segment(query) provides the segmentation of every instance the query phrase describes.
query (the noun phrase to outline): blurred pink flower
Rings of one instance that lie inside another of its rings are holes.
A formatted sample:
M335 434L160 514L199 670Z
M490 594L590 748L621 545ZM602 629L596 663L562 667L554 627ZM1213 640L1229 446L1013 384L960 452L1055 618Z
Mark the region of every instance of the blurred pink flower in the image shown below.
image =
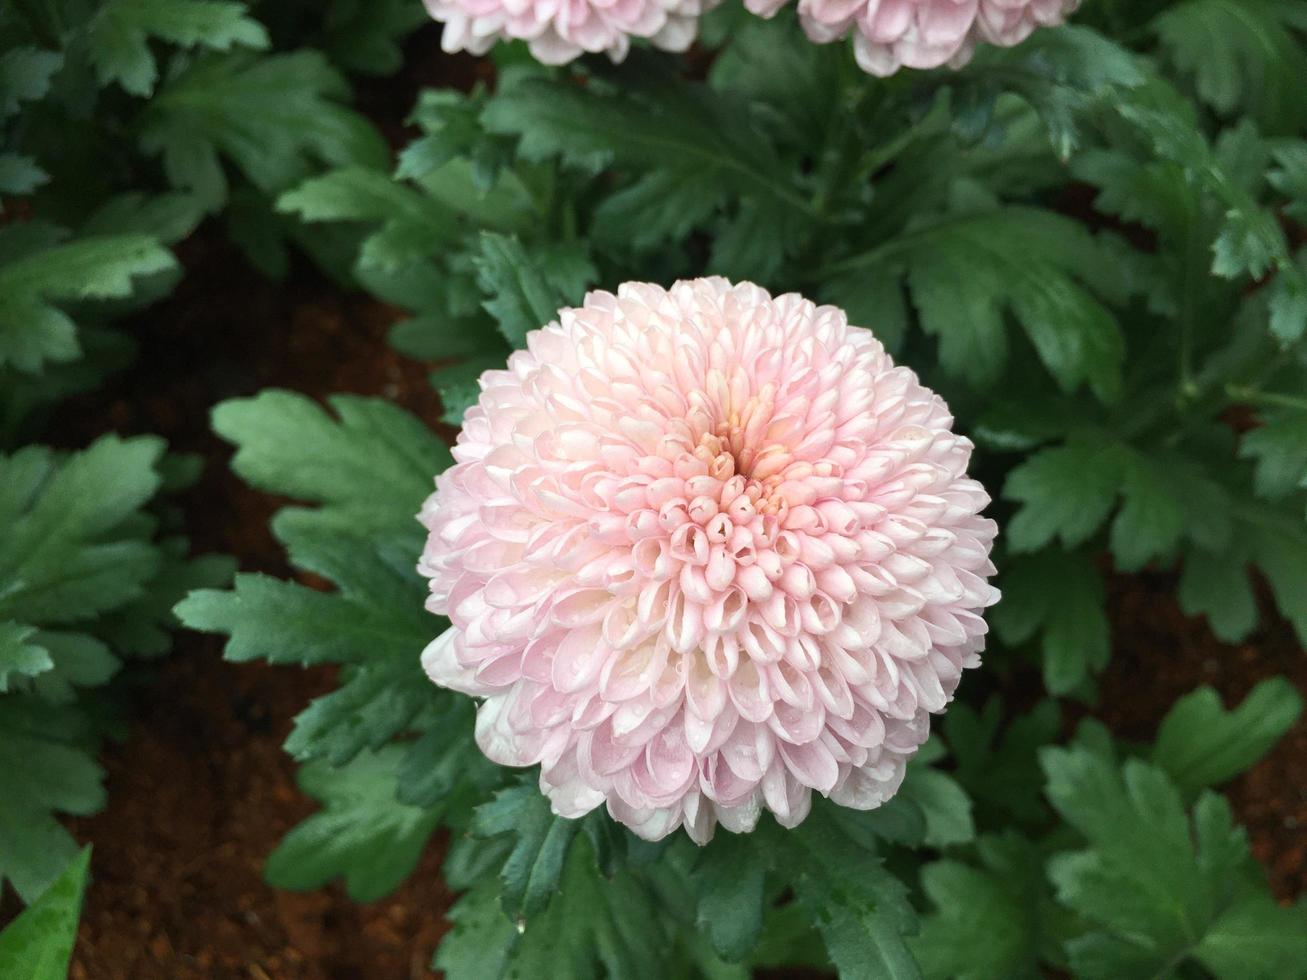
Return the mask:
M869 73L885 77L903 68L934 68L948 63L957 68L969 59L977 41L1008 47L1023 41L1036 27L1058 25L1079 6L1080 0L798 0L800 22L811 39L822 44L854 34L855 52L859 65ZM753 13L768 17L774 15L789 0L746 0L746 5Z
M895 794L909 758L928 736L929 714L945 709L965 667L976 666L987 628L981 614L998 596L987 582L995 524L979 514L990 498L966 472L972 443L953 432L946 404L838 309L714 277L659 286L628 282L615 295L598 291L529 338L503 369L482 374L480 402L467 412L453 457L419 516L430 533L418 570L431 580L428 607L454 624L422 654L434 682L481 698L475 736L488 758L509 766L541 765L541 786L558 814L576 818L600 805L643 837L657 839L682 826L703 843L719 821L731 831L751 830L764 807L789 827L806 817L814 790L852 808L875 808Z
M624 59L632 37L647 38L654 46L673 51L684 51L696 37L700 15L718 0L423 0L431 16L444 24L441 47L450 52L465 50L475 54L485 54L497 40L526 40L534 57L545 64L563 64L586 52L607 52L615 62Z

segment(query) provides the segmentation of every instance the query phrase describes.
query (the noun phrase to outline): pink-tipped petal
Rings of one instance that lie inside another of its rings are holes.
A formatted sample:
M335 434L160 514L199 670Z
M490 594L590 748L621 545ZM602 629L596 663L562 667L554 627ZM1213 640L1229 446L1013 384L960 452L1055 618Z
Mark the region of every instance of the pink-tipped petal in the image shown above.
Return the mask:
M854 35L856 60L866 73L885 77L905 68L929 69L947 65L957 68L967 63L977 43L982 42L1006 47L1018 44L1037 28L1060 25L1080 4L1081 0L798 0L799 19L807 36L816 43L827 43ZM746 0L749 11L770 18L787 0Z
M531 335L505 371L487 372L446 471L419 516L430 533L419 567L432 586L428 606L453 626L423 652L423 665L435 683L485 698L478 711L477 742L492 760L509 766L541 765L541 786L560 815L576 817L600 805L640 835L655 840L681 827L702 843L718 822L735 832L752 828L764 808L789 827L806 817L814 791L855 809L878 806L896 792L908 760L929 735L929 713L944 710L966 668L976 666L985 635L984 610L998 598L988 581L995 524L981 515L989 496L967 473L972 446L955 434L947 406L839 310L722 279L699 279L664 288L638 282L588 296L584 305Z
M526 40L535 59L550 65L564 64L585 53L606 53L614 61L621 62L629 50L631 38L644 38L657 47L670 51L684 51L696 37L700 17L720 0L507 0L424 0L430 16L444 24L442 47L450 53L463 50L482 55L498 40Z

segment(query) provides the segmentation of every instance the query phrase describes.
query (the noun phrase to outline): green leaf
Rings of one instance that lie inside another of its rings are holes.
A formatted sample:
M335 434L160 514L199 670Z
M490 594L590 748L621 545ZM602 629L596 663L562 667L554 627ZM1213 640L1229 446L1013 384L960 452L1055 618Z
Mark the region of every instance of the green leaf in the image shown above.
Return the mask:
M44 625L78 621L118 607L138 597L158 566L158 549L128 533L124 525L155 492L160 482L155 466L163 450L163 442L150 436L124 440L108 434L83 451L60 459L42 447L28 447L9 457L0 456L0 520L8 531L0 543L0 617Z
M899 792L908 800L916 804L923 812L926 824L924 843L932 847L942 847L970 842L975 836L971 800L956 780L947 773L927 767L923 762L915 759L909 764L907 776Z
M1277 190L1290 200L1290 204L1285 209L1285 213L1299 221L1307 221L1307 142L1296 142L1277 146L1272 149L1272 155L1279 168L1268 173L1267 180Z
M1302 699L1291 683L1283 678L1274 678L1259 683L1236 709L1225 711L1215 690L1208 687L1199 688L1177 701L1162 721L1151 755L1152 762L1166 771L1183 796L1191 799L1201 789L1222 783L1252 766L1293 726L1302 713Z
M1111 527L1110 544L1118 568L1123 571L1140 571L1150 560L1172 553L1186 527L1184 500L1185 487L1175 481L1175 471L1166 467L1167 460L1139 453L1132 453L1125 459L1120 490L1124 502Z
M306 664L331 662L348 664L338 689L315 700L298 718L285 748L299 759L324 757L341 764L366 748L377 749L404 729L435 693L424 680L417 657L439 622L423 612L421 585L395 576L396 589L382 598L349 590L335 596L260 575L239 575L233 592L194 591L175 608L179 619L191 629L230 634L224 657L238 663L262 657L273 663ZM367 561L366 542L356 539L345 544L359 547L358 561Z
M482 233L480 255L475 260L480 288L491 297L482 305L496 321L505 339L515 349L524 346L526 334L556 320L560 309L569 304L579 302L585 283L597 277L597 273L582 251L567 248L527 251L516 238L493 233Z
M234 47L261 49L268 48L269 40L263 25L247 16L244 3L221 0L107 0L87 26L88 53L103 86L116 82L133 95L147 96L152 93L159 72L149 45L150 38L156 38L186 48L198 46L218 51L227 51Z
M413 518L430 489L433 476L448 463L448 452L427 428L398 408L381 400L339 396L331 400L338 422L305 396L269 390L254 398L223 403L214 411L214 429L239 447L232 467L257 488L322 504L317 510L294 508L281 512L273 522L274 533L287 547L294 566L336 582L340 591L328 593L258 575L237 576L234 592L195 591L175 608L179 619L192 628L231 635L224 655L239 662L262 656L275 663L342 663L341 687L313 702L297 719L286 749L300 759L324 757L340 765L366 749L376 750L405 729L438 694L422 677L419 654L441 625L423 609L424 584L412 566L421 545L421 528Z
M1258 495L1269 498L1278 498L1307 487L1307 412L1285 412L1271 414L1263 419L1263 424L1244 435L1239 445L1239 458L1256 460L1254 483Z
M684 241L695 228L702 226L715 211L722 195L720 184L714 174L686 174L664 171L653 171L605 198L596 210L594 221L594 236L602 242L614 248L628 247L638 252L646 252L667 244Z
M165 174L175 188L193 191L209 210L217 210L227 199L228 181L219 158L228 158L258 190L273 195L300 183L323 165L338 167L357 165L384 170L389 155L381 137L363 117L340 104L349 94L345 81L318 52L308 50L262 57L240 52L202 56L161 86L142 116L140 143L146 154L162 156Z
M1020 645L1040 633L1045 683L1052 694L1067 695L1091 674L1106 666L1110 652L1105 593L1101 578L1090 559L1084 554L1046 550L1027 558L1009 561L1001 581L1003 599L991 616L1003 642Z
M455 214L448 207L394 180L381 171L355 166L340 169L306 182L281 196L276 203L279 211L297 213L305 221L354 221L381 222L381 229L365 238L359 261L364 266L393 271L441 252L458 231Z
M447 980L492 980L506 976L512 950L519 936L513 924L506 916L499 900L499 891L492 879L462 896L446 914L453 927L439 944L432 968L442 970Z
M1006 528L1010 548L1019 553L1035 551L1059 539L1065 547L1073 548L1093 538L1121 497L1122 505L1112 525L1109 541L1119 569L1137 572L1151 560L1172 554L1185 531L1201 538L1208 538L1212 523L1209 513L1190 505L1207 478L1187 461L1140 451L1126 444L1096 435L1074 435L1063 445L1039 450L1010 472L1004 487L1004 497L1023 504Z
M1249 858L1246 834L1233 827L1228 804L1214 794L1202 793L1191 817L1184 812L1179 794L1162 771L1136 759L1127 761L1121 770L1108 758L1083 748L1047 748L1042 754L1049 798L1059 814L1086 837L1088 848L1055 857L1048 870L1060 900L1086 919L1090 930L1068 943L1072 970L1088 979L1165 974L1193 953L1233 900L1257 885L1246 876Z
M554 902L532 923L528 924L512 954L508 977L557 977L563 980L578 978L620 977L635 980L661 980L668 975L668 952L672 939L652 895L644 884L628 873L622 871L610 879L601 878L589 840L582 835L571 848Z
M427 21L426 11L405 0L335 0L328 6L323 27L326 34L324 46L332 61L349 70L374 75L390 75L400 70L403 64L403 55L400 44L404 37Z
M443 410L441 421L454 426L461 426L466 410L478 402L481 392L479 378L485 370L503 370L504 358L495 355L470 359L433 372L429 379L439 393Z
M916 930L916 920L902 883L887 871L868 841L849 836L829 807L817 804L804 822L784 836L785 852L790 856L788 868L798 900L821 933L832 961L844 977L880 977L886 980L916 980L922 976L904 938Z
M500 872L504 911L515 921L530 920L544 910L558 889L560 876L573 840L580 827L579 821L555 816L533 779L497 792L493 799L477 808L472 823L472 832L479 838L511 833L515 835L513 847Z
M973 62L950 84L961 89L958 114L975 106L984 118L994 114L993 101L1010 93L1018 95L1033 107L1044 124L1054 150L1062 161L1069 159L1084 141L1085 118L1101 103L1130 97L1129 91L1144 84L1147 77L1137 54L1093 30L1069 25L1054 29L1036 31L1028 40L1012 48L980 46Z
M1299 268L1277 274L1271 285L1269 293L1270 333L1283 347L1296 343L1307 333L1307 272L1300 263Z
M450 911L455 927L438 952L434 963L452 980L498 980L548 977L563 980L597 980L605 976L636 980L661 980L671 974L671 953L675 940L649 888L630 874L620 871L608 880L600 876L589 840L583 835L576 840L566 859L555 896L541 914L515 928L499 907L497 890L488 882L475 888Z
M400 648L413 652L411 631L404 626L393 624L383 609L368 614L368 607L292 583L258 574L238 574L232 591L197 590L177 605L176 612L186 627L211 632L231 632L224 653L226 659L239 663L267 657L272 663L306 665L354 659L360 649L395 654Z
M1122 448L1114 442L1084 439L1071 441L1064 445L1040 450L1010 472L1002 495L1023 505L1009 523L1006 533L1009 546L1016 552L1037 551L1059 538L1065 547L1072 548L1090 539L1102 525L1114 506L1124 467Z
M1118 116L1130 125L1148 145L1150 153L1158 159L1176 164L1198 190L1223 207L1221 230L1212 246L1213 257L1211 272L1220 278L1235 279L1245 275L1260 278L1273 268L1279 268L1281 275L1300 275L1290 256L1286 237L1275 215L1258 204L1246 187L1223 166L1190 115L1174 109L1126 102L1113 107Z
M482 119L488 131L520 136L520 154L530 161L560 156L568 163L591 170L612 159L641 168L692 175L703 193L710 193L707 181L714 180L717 198L733 192L753 194L782 208L805 210L808 202L796 193L772 146L750 124L750 117L738 102L702 85L682 83L635 69L624 75L620 94L601 94L595 86L584 87L559 81L530 78L497 95L487 106Z
M1233 643L1243 640L1256 625L1258 618L1256 602L1244 560L1240 555L1218 554L1196 547L1187 554L1179 586L1178 596L1182 610L1188 615L1205 615L1214 634L1224 642Z
M63 64L63 55L57 52L41 50L33 47L15 47L0 55L0 121L18 112L22 103L42 99L49 90L51 79Z
M0 152L0 193L16 195L26 195L49 181L49 176L32 158L18 154Z
M421 360L434 361L454 357L471 357L488 358L496 355L505 362L509 351L495 327L484 317L461 319L442 314L434 314L415 317L395 323L388 337L388 342L403 354Z
M404 754L402 747L390 746L374 753L363 753L338 769L318 760L302 767L298 776L301 788L323 804L323 808L293 829L269 857L266 870L268 881L275 887L296 890L313 889L343 875L347 891L355 901L373 902L391 893L413 871L437 823L438 811L422 809L398 802L395 795L397 770Z
M842 111L842 106L831 103L830 94L840 83L840 72L851 68L850 59L834 56L830 52L813 46L793 25L785 12L769 21L747 16L723 29L725 45L711 63L709 78L713 87L739 96L754 105L760 118L773 123L778 136L804 146L817 146L827 134L831 119Z
M7 878L22 899L33 902L57 877L78 852L77 844L56 818L56 813L84 816L98 812L104 805L103 772L94 760L94 741L88 738L84 718L73 709L50 704L32 697L12 694L0 697L0 884Z
M423 91L408 122L421 128L424 135L401 151L395 177L414 180L426 193L468 217L473 227L528 230L538 226L540 214L523 178L529 174L529 168L515 168L514 139L486 131L480 119L488 98L478 85L470 95L448 89ZM507 72L501 76L500 92L505 91L513 85Z
M892 353L899 349L907 332L908 322L907 299L898 276L885 269L874 269L836 279L826 283L822 295L823 299L845 310L851 324L867 328Z
M1193 955L1221 980L1285 980L1307 976L1307 904L1302 901L1291 907L1280 906L1268 894L1252 894L1242 898L1225 911L1206 933Z
M482 802L485 788L500 785L505 771L487 759L470 741L475 722L475 703L469 698L451 696L440 707L437 718L419 738L411 743L399 772L398 798L403 802L422 807L444 805L448 814L450 800L464 785L474 787L479 794L474 802Z
M65 980L74 945L89 869L91 849L87 846L73 859L54 882L22 913L0 932L0 975L18 980Z
M32 677L51 669L54 665L47 650L42 646L28 642L36 631L34 627L11 621L0 622L0 695L10 689L11 677Z
M1287 517L1272 511L1255 513L1256 519L1244 527L1243 536L1253 559L1268 582L1278 610L1292 625L1300 642L1307 647L1307 530L1299 518Z
M1163 11L1153 23L1165 52L1181 71L1193 77L1199 98L1227 117L1241 111L1249 112L1263 129L1289 134L1307 122L1307 111L1301 101L1301 80L1307 76L1307 57L1300 39L1290 31L1288 10L1296 8L1301 19L1301 5L1293 0L1188 0Z
M911 229L865 254L846 259L832 267L831 274L864 274L867 269L900 270L905 275L924 330L939 339L939 358L944 369L982 387L996 383L1008 359L1004 313L1009 310L1026 333L1043 363L1064 390L1070 392L1087 382L1100 399L1113 400L1120 392L1125 346L1116 319L1087 286L1109 296L1112 277L1107 253L1081 225L1054 213L1023 207L949 216Z
M339 395L328 399L338 421L310 398L291 392L267 389L255 397L224 402L213 410L213 427L218 434L238 447L231 466L248 484L266 491L323 505L360 521L360 528L401 525L420 533L412 517L432 490L434 477L451 463L448 450L425 424L385 400Z
M909 943L927 980L1031 980L1043 976L1038 963L1058 928L1060 917L1043 878L1040 857L1033 843L1010 831L1006 835L981 837L976 844L980 867L949 860L931 863L922 869L922 887L936 911L923 919L921 934Z
M79 227L80 236L106 235L116 233L131 233L151 236L166 244L174 244L189 236L203 219L203 211L193 196L181 193L150 195L138 192L127 192L114 196L99 206Z
M161 561L158 573L148 584L144 595L101 618L96 629L117 651L139 657L158 657L168 652L171 645L170 632L181 624L171 610L192 590L227 587L236 571L236 560L226 555L206 555L188 558L189 545L185 538L175 537L158 542Z
M1127 222L1145 225L1181 246L1198 230L1194 226L1199 223L1202 201L1191 185L1184 180L1184 169L1171 162L1150 158L1140 161L1119 150L1090 149L1076 156L1070 163L1076 176L1096 186L1100 190L1095 202L1096 209L1107 214L1115 215Z
M1040 788L1041 775L1037 753L1039 749L1055 740L1062 730L1060 711L1053 700L1043 700L1028 713L1011 718L1000 735L1002 706L997 698L991 698L979 713L966 703L954 702L943 719L943 728L950 751L956 762L956 778L974 799L982 823L1002 822L1009 825L1015 821L1027 826L1041 826L1046 823L1047 813Z
M763 931L766 869L746 835L719 834L703 849L692 878L698 898L696 917L699 929L708 935L714 950L726 960L734 962L742 960L757 946Z
M60 704L72 703L77 697L75 689L102 685L117 673L122 664L103 641L84 633L57 631L40 631L35 638L51 657L51 668L37 677L32 685L33 691L49 702Z
M60 362L75 359L80 353L74 322L52 304L75 300L121 298L132 294L134 278L175 267L175 259L152 237L144 235L114 235L91 237L45 249L0 265L0 366L11 364L22 372L36 372L48 361Z
M708 271L736 281L747 280L767 281L776 275L791 243L799 238L795 223L786 221L784 216L769 211L767 207L750 200L742 202L735 214L724 220L716 231L708 263Z

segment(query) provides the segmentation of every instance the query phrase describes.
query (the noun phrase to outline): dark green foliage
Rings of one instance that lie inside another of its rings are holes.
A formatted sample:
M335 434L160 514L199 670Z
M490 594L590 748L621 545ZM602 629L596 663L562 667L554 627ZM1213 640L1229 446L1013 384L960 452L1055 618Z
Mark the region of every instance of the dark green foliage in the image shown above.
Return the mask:
M415 511L426 490L422 474L442 466L443 452L412 419L378 401L337 398L338 422L302 397L272 392L220 408L214 424L238 446L235 468L254 484L320 505L283 511L273 523L298 566L334 580L340 591L326 594L267 579L243 578L234 593L196 592L178 608L186 623L232 634L227 655L294 662L393 663L396 673L379 690L418 689L425 704L356 713L359 739L343 741L330 729L303 736L304 716L288 749L314 759L303 771L304 786L324 808L288 836L269 862L269 879L282 887L311 888L339 875L362 901L379 897L403 879L438 823L468 833L449 854L446 876L466 893L450 914L455 925L435 961L453 977L732 975L722 961L766 962L761 938L800 914L820 936L832 962L848 977L1035 977L1046 963L1087 976L1140 976L1177 957L1189 957L1225 977L1242 943L1258 941L1257 976L1295 969L1297 913L1274 907L1248 861L1245 842L1218 797L1202 795L1194 813L1196 845L1172 779L1195 792L1250 765L1298 715L1299 699L1279 683L1266 684L1230 713L1202 691L1182 701L1162 724L1152 768L1136 759L1119 768L1106 735L1089 728L1071 748L1042 750L1053 809L1088 842L1080 851L1037 798L1036 748L1057 738L1058 724L1047 707L1014 722L995 745L996 714L955 707L946 727L959 778L929 767L943 755L936 745L923 750L894 803L865 815L820 803L795 831L766 823L744 838L723 833L699 855L683 837L661 846L646 845L598 814L576 822L554 816L533 781L458 761L476 759L465 702L426 687L416 675L416 653L427 636L416 575L406 567L384 568L390 541L418 540L397 518ZM950 851L914 870L928 904L920 926L903 874L923 848ZM348 539L354 519L374 529L341 545L312 535L318 525ZM983 802L984 835L975 836L970 794ZM410 731L422 734L406 747L391 740ZM1020 819L1030 837L1000 828ZM1163 910L1180 901L1179 921Z
M492 800L478 807L474 814L471 829L480 838L510 833L517 839L500 873L503 890L502 904L505 912L514 920L532 918L545 909L556 889L573 839L579 829L579 822L556 817L550 812L549 803L529 781L498 792Z
M167 456L162 439L105 435L79 450L51 450L45 439L67 447L68 434L49 432L47 421L57 401L92 388L133 356L130 317L169 293L183 275L172 248L229 199L255 200L271 216L270 197L327 166L386 164L385 142L345 102L351 93L342 71L313 49L271 51L271 33L243 3L230 0L43 0L0 7L0 413L0 886L31 905L0 937L0 975L44 980L65 974L89 859L61 821L97 812L106 802L102 771L95 760L105 734L121 730L108 686L130 658L158 657L169 649L174 605L190 591L228 585L234 564L225 557L191 555L178 507L167 499L199 477L199 460ZM368 740L338 699L327 698L319 728L342 732L332 757L347 756ZM412 17L392 17L388 32L373 32L373 66L386 46ZM325 526L302 519L293 531L305 538L325 535ZM322 791L339 810L348 793ZM333 24L347 15L336 3Z
M794 887L799 901L823 937L831 959L843 976L875 976L895 980L908 980L922 975L903 938L916 930L916 919L902 882L884 868L876 852L875 836L856 832L858 820L832 812L832 807L816 807L811 815L784 839L785 852L795 872Z
M219 51L240 47L260 49L268 47L268 36L262 25L248 17L243 4L224 0L108 0L92 18L87 33L90 59L102 85L116 82L133 95L149 96L152 92L158 76L158 68L148 42L152 37L183 47L200 46Z
M698 892L697 923L700 930L707 935L718 954L730 961L742 960L756 947L761 937L766 909L766 867L751 860L750 843L743 837L729 836L707 849L697 863L691 880Z
M68 966L77 932L77 925L87 880L91 849L86 848L72 860L55 881L21 914L0 932L0 974L25 980L63 980L67 975Z
M81 355L75 323L52 303L94 299L109 299L131 296L134 278L172 268L174 260L155 238L144 235L122 235L91 237L61 244L64 232L51 226L38 244L36 228L16 226L6 229L0 244L5 260L0 271L0 370L9 365L24 373L35 373L48 363L72 361Z
M1233 826L1228 803L1207 791L1200 795L1191 813L1186 813L1175 787L1161 770L1132 759L1119 768L1112 760L1082 748L1046 749L1042 755L1050 800L1061 816L1084 836L1087 849L1055 855L1048 868L1059 900L1082 917L1084 929L1067 944L1071 967L1078 976L1110 978L1168 973L1192 956L1220 977L1302 977L1307 969L1307 908L1279 911L1250 867L1246 834ZM1254 916L1262 931L1253 943L1245 930ZM1245 944L1251 945L1241 962L1234 951Z
M488 233L482 236L481 254L472 261L478 272L478 284L491 298L482 305L496 321L506 341L514 348L523 346L528 333L555 320L559 309L571 302L579 302L584 285L595 277L596 272L579 249L557 248L527 253L516 239Z
M361 902L374 901L392 892L412 871L439 818L439 811L400 804L395 798L396 770L404 751L397 745L378 752L360 754L338 768L326 762L314 762L301 768L299 780L302 790L322 803L322 809L293 830L268 859L267 879L277 887L300 890L318 886L343 875L350 896Z
M141 119L141 148L148 154L161 156L166 175L173 186L193 192L212 210L226 201L229 183L221 162L229 159L259 192L275 193L288 187L320 165L381 164L386 157L385 145L361 117L336 103L349 92L342 76L318 52L304 51L264 57L235 53L198 60L160 89Z
M0 459L0 661L0 831L0 879L8 879L23 898L33 899L78 851L71 835L54 819L55 814L91 815L103 806L102 772L93 759L100 735L81 701L82 691L105 684L120 669L122 655L160 653L159 627L173 623L169 610L178 583L164 576L203 585L222 585L231 574L227 560L187 559L170 551L158 537L156 520L143 510L162 486L164 465L162 441L148 436L125 440L107 435L80 453L60 454L33 444Z
M184 623L194 628L231 633L225 655L234 661L264 657L282 663L338 663L346 665L340 689L315 701L299 716L286 748L301 759L323 757L340 766L364 749L379 750L437 696L434 688L408 683L415 653L429 640L430 616L422 609L423 588L412 567L422 533L413 517L428 491L432 475L448 463L448 451L414 419L384 401L340 396L332 401L339 423L306 397L269 390L252 400L225 403L214 413L215 428L240 448L232 464L248 481L262 488L321 504L315 509L292 508L280 513L273 527L296 566L335 581L339 591L328 593L258 575L238 575L234 592L193 592L176 610Z
M1163 769L1184 796L1191 797L1201 789L1219 785L1252 765L1291 728L1302 714L1302 697L1287 681L1278 678L1260 683L1234 711L1224 711L1216 694L1211 688L1201 688L1184 697L1173 706L1162 721L1151 756L1153 763Z
M1055 904L1040 863L1029 858L1038 852L1033 842L1012 831L977 840L978 865L943 859L924 866L921 873L921 886L936 911L923 920L921 934L910 943L926 977L954 977L963 980L1014 980L1041 976L1039 962L1060 960L1058 944L1071 917Z
M1300 97L1302 79L1307 70L1307 52L1303 49L1301 32L1307 29L1307 8L1295 0L1186 0L1161 13L1152 24L1168 57L1191 80L1200 99L1226 117L1243 111L1269 132L1300 132L1307 119L1307 108Z
M52 0L0 12L0 429L0 876L33 901L78 852L58 820L104 804L89 691L108 682L124 658L162 653L172 604L188 626L226 635L228 659L338 666L339 686L302 711L286 744L318 809L269 858L270 881L310 889L340 877L357 900L377 900L404 880L437 830L450 834L444 877L461 894L435 963L452 978L745 977L757 966L832 966L848 977L1302 977L1305 909L1274 903L1217 788L1262 757L1300 715L1300 696L1270 680L1229 709L1206 687L1156 711L1161 724L1152 746L1124 746L1092 719L1068 739L1063 720L1096 711L1096 677L1112 662L1108 577L1151 573L1223 640L1240 641L1264 623L1259 588L1307 642L1307 271L1307 143L1303 143L1306 6L1299 0L1099 0L1070 28L1041 31L1013 50L981 49L966 70L866 79L845 46L808 44L790 12L766 23L723 4L705 26L710 63L638 48L621 67L594 58L548 70L501 51L493 86L422 92L409 118L414 138L396 154L355 108L347 74L397 70L404 36L425 17L417 0L273 5L211 0ZM592 288L718 273L842 305L950 402L1004 530L986 680L972 674L893 801L862 815L823 802L793 831L765 819L752 835L644 843L599 811L575 822L552 815L531 774L505 773L475 749L472 702L426 683L418 656L446 624L424 612L417 510L452 457L430 427L382 400L339 396L327 408L276 390L219 405L212 420L246 483L292 501L271 523L301 580L244 574L225 590L226 563L193 559L150 502L174 487L160 441L109 437L71 455L22 444L54 399L91 386L131 354L119 320L165 295L182 273L171 249L209 215L271 276L301 247L336 280L405 311L391 342L429 364L450 424L479 396L478 378ZM68 924L37 901L57 954ZM1027 698L1025 660L1035 661L1045 689Z

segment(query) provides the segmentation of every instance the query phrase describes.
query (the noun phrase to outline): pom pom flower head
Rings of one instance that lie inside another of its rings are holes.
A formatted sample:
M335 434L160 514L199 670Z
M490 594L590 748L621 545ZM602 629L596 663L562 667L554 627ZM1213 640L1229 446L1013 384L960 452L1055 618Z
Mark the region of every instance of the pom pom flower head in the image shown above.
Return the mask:
M616 62L625 58L631 38L646 38L657 47L673 51L685 51L697 34L699 17L717 0L424 0L431 16L444 24L442 47L448 52L464 51L484 55L497 40L526 40L534 57L545 64L564 64L584 53L607 52Z
M966 472L972 446L953 431L946 404L835 308L717 278L680 282L668 290L641 282L598 293L527 338L527 348L481 378L481 400L468 411L449 468L419 515L430 533L419 568L430 580L429 608L454 624L422 654L434 682L481 698L476 735L485 754L502 765L541 765L541 786L558 814L576 818L600 805L643 837L658 839L681 826L703 843L719 821L733 832L751 829L765 807L786 827L804 820L813 790L851 808L873 809L895 794L909 758L928 736L929 713L944 710L965 667L976 666L986 628L981 613L998 598L987 582L995 523L979 515L989 497Z
M1036 27L1060 25L1079 5L1080 0L799 0L798 10L801 23L812 41L829 42L854 34L856 60L866 72L885 77L904 67L924 69L950 64L958 68L969 59L978 41L1006 47L1021 43ZM746 0L746 5L752 12L768 17L784 6L787 0Z

